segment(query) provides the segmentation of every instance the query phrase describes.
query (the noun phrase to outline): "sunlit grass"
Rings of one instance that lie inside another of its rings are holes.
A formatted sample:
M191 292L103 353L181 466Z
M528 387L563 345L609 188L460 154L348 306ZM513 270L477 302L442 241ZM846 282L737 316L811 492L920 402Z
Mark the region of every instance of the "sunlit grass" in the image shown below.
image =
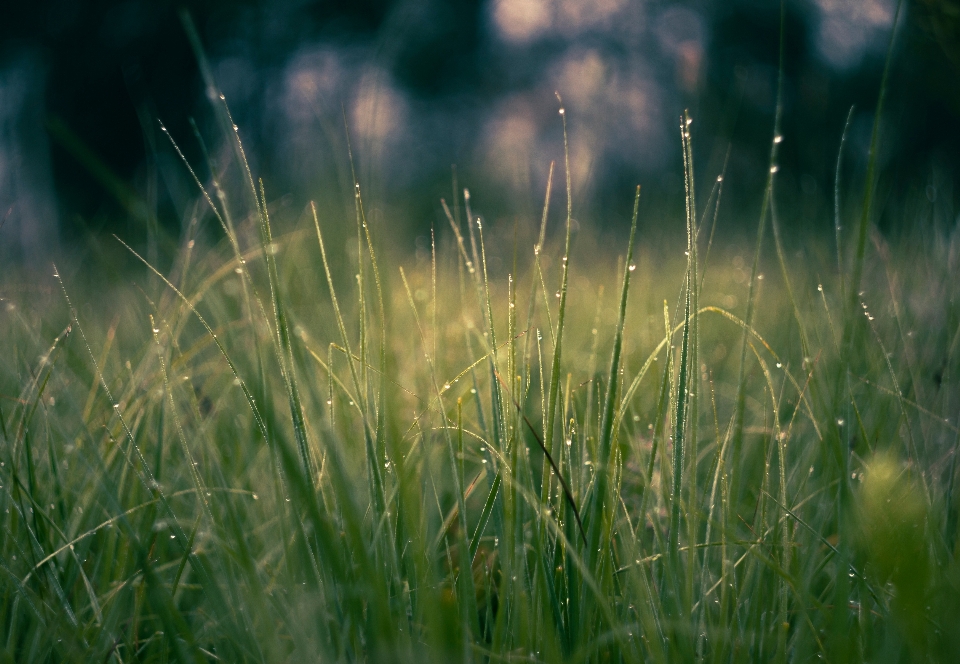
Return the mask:
M0 413L0 644L7 661L811 661L948 661L960 652L957 504L957 232L932 228L921 240L890 247L878 233L862 252L850 239L812 238L792 247L776 226L774 168L756 246L727 246L720 177L708 173L708 190L695 193L689 122L683 122L687 218L645 220L634 207L634 229L600 234L572 224L568 193L547 192L543 218L489 226L465 195L444 203L448 225L434 229L429 252L417 256L386 227L369 222L357 184L355 219L307 208L295 229L275 237L267 196L248 171L237 134L230 133L248 201L226 201L216 180L202 186L196 222L187 225L171 268L161 272L128 246L122 271L139 281L78 292L71 278L50 277L59 295L41 303L10 297L3 304ZM643 229L670 223L686 241L650 246ZM224 240L210 247L199 238L202 224L220 226Z

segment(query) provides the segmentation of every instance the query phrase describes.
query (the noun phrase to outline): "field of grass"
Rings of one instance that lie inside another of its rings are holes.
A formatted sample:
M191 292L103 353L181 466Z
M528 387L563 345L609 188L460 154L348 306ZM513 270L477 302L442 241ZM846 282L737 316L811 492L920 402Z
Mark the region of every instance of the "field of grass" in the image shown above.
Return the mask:
M168 270L154 269L131 248L124 249L123 280L95 289L54 272L50 297L19 296L6 284L0 329L0 651L8 662L327 661L841 661L955 661L960 654L960 578L957 489L960 241L956 228L930 224L894 243L872 230L869 189L847 231L788 247L777 222L773 165L755 240L740 247L725 240L720 177L695 193L689 121L683 123L687 219L634 221L629 234L573 232L566 168L558 164L541 220L487 226L464 193L444 203L449 223L417 257L367 217L359 186L352 220L308 207L299 226L274 237L267 196L249 171L233 131L237 199L228 200L226 182L207 180ZM686 243L645 243L643 228L654 223L685 226ZM203 225L223 228L219 244L203 241Z

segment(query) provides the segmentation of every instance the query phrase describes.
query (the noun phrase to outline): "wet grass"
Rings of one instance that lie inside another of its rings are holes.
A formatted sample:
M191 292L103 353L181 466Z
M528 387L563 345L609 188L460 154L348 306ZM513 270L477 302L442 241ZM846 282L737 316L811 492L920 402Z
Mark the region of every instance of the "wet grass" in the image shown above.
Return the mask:
M484 224L466 192L443 205L449 225L435 230L429 251L418 258L388 246L397 240L368 220L357 182L353 220L307 208L297 228L275 236L266 194L250 171L225 104L220 105L246 201L228 201L215 177L205 184L170 268L162 272L127 246L137 285L75 290L74 280L55 274L56 298L5 297L0 358L0 643L5 661L811 661L949 661L960 653L957 477L960 311L956 300L960 238L955 226L930 225L893 246L870 228L871 179L851 245L842 234L792 247L779 230L775 204L778 131L772 137L770 174L754 247L723 249L722 178L711 173L705 200L696 194L689 118L680 122L686 184L685 243L649 246L639 214L615 244L572 224L568 167L565 198L547 189L542 219L509 227ZM198 234L204 223L219 224L224 241L209 247Z

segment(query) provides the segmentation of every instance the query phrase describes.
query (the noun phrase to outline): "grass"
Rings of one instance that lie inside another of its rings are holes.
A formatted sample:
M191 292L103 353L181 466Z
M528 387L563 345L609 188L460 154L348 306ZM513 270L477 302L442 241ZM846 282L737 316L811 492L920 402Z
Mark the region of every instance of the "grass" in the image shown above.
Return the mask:
M777 224L775 168L771 168L752 261L714 241L723 236L722 177L698 200L689 117L681 122L686 188L685 244L637 242L639 187L629 237L618 235L619 255L605 238L573 230L568 167L564 215L551 214L553 168L540 223L508 228L482 223L466 193L443 205L450 227L436 230L426 259L391 250L388 230L369 223L358 183L352 221L310 208L296 227L276 236L266 195L251 173L225 103L218 103L244 200L228 201L226 184L210 176L170 266L164 273L127 246L138 284L74 293L74 280L55 274L59 297L35 306L6 298L0 376L0 648L6 661L654 661L949 661L960 653L960 572L957 524L958 372L957 231L930 224L895 247L870 230L872 167L853 252L838 229L836 247L814 237L796 254ZM199 229L212 221L225 240L207 247Z

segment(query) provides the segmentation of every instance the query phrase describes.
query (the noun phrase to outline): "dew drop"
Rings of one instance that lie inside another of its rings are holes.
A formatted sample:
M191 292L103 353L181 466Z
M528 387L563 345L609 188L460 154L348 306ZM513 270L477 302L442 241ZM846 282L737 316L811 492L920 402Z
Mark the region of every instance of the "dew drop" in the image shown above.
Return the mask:
M783 136L781 135L777 135L774 139L774 143L778 143L776 144L782 143L783 139Z
M630 264L628 268L629 271L631 272L635 271L636 267L636 265L634 264Z
M559 110L559 114L562 115L566 114L565 113L565 109L564 108L560 108Z
M778 166L776 165L774 165L770 167L770 173L776 173L778 170Z
M842 418L838 418L836 421L838 426L843 426L844 424L844 419Z

